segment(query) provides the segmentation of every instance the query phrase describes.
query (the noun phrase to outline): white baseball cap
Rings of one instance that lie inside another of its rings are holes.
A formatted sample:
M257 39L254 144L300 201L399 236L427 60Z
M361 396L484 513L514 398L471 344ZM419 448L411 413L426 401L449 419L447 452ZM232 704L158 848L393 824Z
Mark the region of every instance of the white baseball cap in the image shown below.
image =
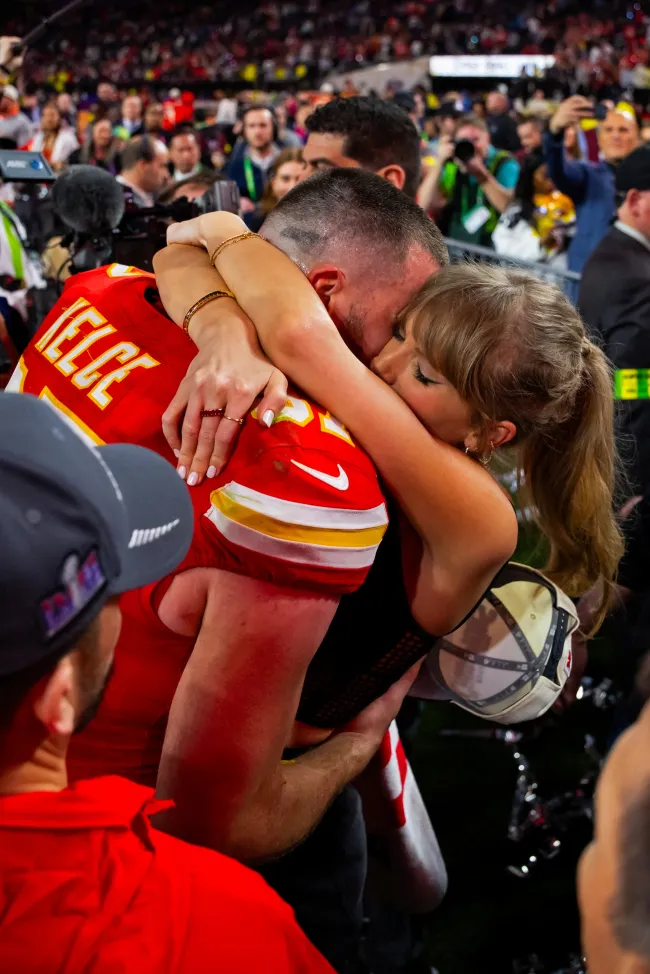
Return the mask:
M511 724L539 717L551 707L560 694L570 673L572 660L571 635L579 625L573 602L540 572L526 566L510 563L498 575L485 598L462 625L439 641L425 659L408 695L424 699L448 700L478 716L498 723Z
M2 96L10 99L14 101L19 101L20 97L19 93L16 87L9 84L2 87Z

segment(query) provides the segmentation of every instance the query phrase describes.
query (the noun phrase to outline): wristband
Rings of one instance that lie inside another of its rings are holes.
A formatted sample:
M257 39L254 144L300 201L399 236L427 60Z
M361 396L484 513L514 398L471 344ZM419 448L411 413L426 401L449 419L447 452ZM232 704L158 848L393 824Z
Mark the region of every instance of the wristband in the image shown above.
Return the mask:
M189 336L189 327L192 317L202 308L209 303L220 298L230 298L235 299L235 296L232 292L223 290L217 290L204 296L192 305L186 314L183 321L183 331Z

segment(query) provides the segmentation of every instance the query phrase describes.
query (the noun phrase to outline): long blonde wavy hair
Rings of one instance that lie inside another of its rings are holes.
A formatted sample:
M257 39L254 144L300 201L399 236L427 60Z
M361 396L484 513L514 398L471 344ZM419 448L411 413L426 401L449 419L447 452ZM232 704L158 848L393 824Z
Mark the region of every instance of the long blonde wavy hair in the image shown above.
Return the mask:
M604 592L598 623L611 603L618 564L623 552L623 540L613 512L617 462L613 428L613 385L609 365L601 350L589 340L578 312L558 288L518 270L475 264L448 265L424 284L406 310L417 343L430 365L446 378L475 411L476 426L486 428L482 446L489 449L488 423L508 420L515 424L518 433L506 447L516 451L516 461L540 527L548 540L549 550L545 573L571 596L579 596L600 579Z

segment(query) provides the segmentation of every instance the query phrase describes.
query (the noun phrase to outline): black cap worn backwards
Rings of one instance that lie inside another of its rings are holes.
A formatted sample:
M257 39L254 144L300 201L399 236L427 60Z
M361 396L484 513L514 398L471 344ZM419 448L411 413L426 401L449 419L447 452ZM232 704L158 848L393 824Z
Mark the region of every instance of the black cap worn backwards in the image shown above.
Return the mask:
M91 449L53 407L31 395L0 393L0 676L18 672L47 657L65 655L111 596L158 580L178 566L187 553L193 533L192 506L187 488L169 462L147 449L122 443Z
M615 173L615 183L617 192L625 193L633 189L644 191L650 190L650 146L641 146L629 154L618 166Z

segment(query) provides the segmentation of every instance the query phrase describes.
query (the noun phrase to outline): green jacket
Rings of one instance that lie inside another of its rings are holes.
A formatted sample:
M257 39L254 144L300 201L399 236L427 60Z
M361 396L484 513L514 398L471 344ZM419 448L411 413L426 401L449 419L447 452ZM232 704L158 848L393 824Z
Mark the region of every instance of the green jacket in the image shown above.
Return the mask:
M452 159L444 165L440 178L439 186L448 201L445 208L444 229L448 236L456 240L490 247L492 233L497 225L500 215L487 199L481 187L476 180L465 178L458 179L459 167ZM463 219L474 209L484 204L490 211L490 216L484 225L473 233L468 232L463 223ZM497 151L487 164L488 171L495 177L502 162L512 157L505 151Z

